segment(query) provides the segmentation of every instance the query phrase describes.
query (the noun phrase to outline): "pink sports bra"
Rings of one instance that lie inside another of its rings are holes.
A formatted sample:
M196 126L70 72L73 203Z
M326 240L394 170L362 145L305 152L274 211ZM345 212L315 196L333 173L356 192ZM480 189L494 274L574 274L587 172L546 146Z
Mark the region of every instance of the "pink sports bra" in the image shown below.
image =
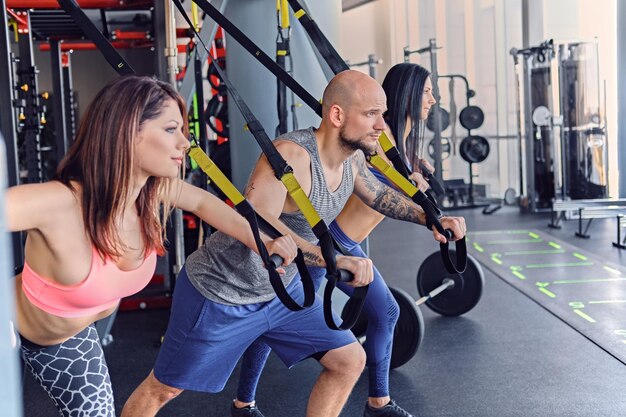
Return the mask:
M90 271L86 279L74 286L64 286L43 278L32 270L29 265L25 262L22 274L22 287L26 296L31 303L49 314L67 318L86 316L99 313L113 307L124 297L137 293L147 285L152 278L156 267L156 251L150 252L140 267L131 271L121 271L115 263L108 259L103 262L94 246L92 252L92 262Z

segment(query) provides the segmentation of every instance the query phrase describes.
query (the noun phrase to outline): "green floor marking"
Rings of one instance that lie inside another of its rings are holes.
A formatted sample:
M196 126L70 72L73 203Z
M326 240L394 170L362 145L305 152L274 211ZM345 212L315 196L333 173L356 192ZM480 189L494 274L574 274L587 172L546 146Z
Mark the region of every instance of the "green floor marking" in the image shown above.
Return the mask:
M484 250L478 243L474 242L473 245L474 249L475 249L479 252L484 252Z
M493 255L491 256L491 260L495 263L499 265L502 265L503 263L499 258Z
M534 250L516 251L504 252L504 255L524 255L543 254L552 254L563 253L566 251L563 249L557 249L549 250L551 249L548 249L544 250Z
M505 231L495 230L493 231L480 231L468 233L471 235L489 235L496 234L500 235L505 234L525 234L530 232L527 230L509 230Z
M613 304L626 303L626 300L604 300L600 301L589 301L589 304Z
M578 315L591 323L595 323L597 321L585 313L580 310L575 309L574 312Z
M529 232L528 235L533 238L535 239L539 239L540 237L539 235L533 232Z
M560 245L554 242L551 241L547 243L549 244L549 245L557 249L560 249L561 247Z
M577 284L581 283L600 282L624 281L626 281L626 278L598 278L594 279L590 279L572 280L561 280L553 281L552 284Z
M540 292L541 292L547 295L551 298L556 298L556 294L553 293L547 289L543 287L538 288Z
M586 261L588 258L585 256L579 253L574 252L573 255L575 257L584 261Z
M514 271L513 269L512 274L519 278L523 280L527 279L526 278L524 275L519 272L515 270Z
M620 275L622 274L621 271L617 270L607 266L603 266L604 269L610 272L615 274Z
M499 240L489 241L485 243L488 244L506 244L525 243L539 243L544 241L541 239L517 239L519 240L513 239L509 239L507 240Z
M545 264L532 264L524 266L527 268L550 268L569 267L573 267L588 266L593 265L593 262L573 262L571 263L567 263Z

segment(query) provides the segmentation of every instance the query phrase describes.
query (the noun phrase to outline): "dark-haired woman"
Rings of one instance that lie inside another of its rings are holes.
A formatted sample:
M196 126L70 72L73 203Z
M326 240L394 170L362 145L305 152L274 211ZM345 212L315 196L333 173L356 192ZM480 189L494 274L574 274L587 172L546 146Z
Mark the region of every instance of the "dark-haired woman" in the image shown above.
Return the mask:
M16 325L21 341L21 349L25 364L52 399L63 416L95 415L114 416L115 412L108 370L99 340L93 323L111 314L122 298L136 293L148 284L155 270L156 256L164 253L164 221L159 213L169 213L171 207L177 207L194 213L210 224L254 248L253 237L247 222L228 206L209 193L189 185L178 178L189 146L187 118L184 102L171 86L150 77L129 76L118 78L100 91L82 119L75 141L60 164L55 180L47 183L23 185L9 188L6 195L7 224L11 231L27 231L24 270L15 280L16 306ZM290 262L296 254L295 243L289 237L266 241L269 253L277 253Z
M423 127L431 106L435 103L429 71L417 64L403 63L391 67L382 84L386 94L388 111L385 115L389 136L414 172L410 176L424 192L429 185L420 174L418 153L422 145ZM369 393L363 416L368 417L413 416L403 409L392 400L389 393L389 374L394 330L399 314L399 307L379 271L374 266L374 279L369 288L364 308L368 324L364 348L367 354L367 363L369 375ZM366 257L360 244L385 217L371 208L353 195L337 218L329 227L334 238L355 256ZM255 404L256 387L263 367L270 352L269 346L256 340L248 349L243 357L237 397L231 406L231 416L264 417ZM310 268L315 282L319 286L325 274L325 270L318 268ZM339 283L338 287L347 294L352 295L353 287ZM389 185L385 177L373 168L369 169L381 181ZM431 170L431 166L426 161L422 161Z

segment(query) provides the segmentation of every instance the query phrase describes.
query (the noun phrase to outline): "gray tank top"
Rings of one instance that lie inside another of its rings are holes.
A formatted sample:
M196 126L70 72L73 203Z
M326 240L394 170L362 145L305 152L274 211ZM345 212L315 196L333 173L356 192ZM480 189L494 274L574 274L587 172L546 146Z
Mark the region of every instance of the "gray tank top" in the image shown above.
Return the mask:
M268 274L259 256L240 242L221 232L216 232L207 239L204 245L188 257L185 266L190 281L199 292L209 300L228 305L242 305L270 301L276 296L270 283ZM344 161L342 181L336 190L329 191L319 157L314 128L287 133L275 140L290 140L308 151L311 162L311 189L308 197L317 212L327 225L335 219L346 203L353 191L354 181L352 170L351 159ZM316 244L317 240L303 214L299 211L292 213L282 213L279 218L297 234L308 241ZM286 287L297 273L297 267L293 264L285 268L286 272L281 278Z

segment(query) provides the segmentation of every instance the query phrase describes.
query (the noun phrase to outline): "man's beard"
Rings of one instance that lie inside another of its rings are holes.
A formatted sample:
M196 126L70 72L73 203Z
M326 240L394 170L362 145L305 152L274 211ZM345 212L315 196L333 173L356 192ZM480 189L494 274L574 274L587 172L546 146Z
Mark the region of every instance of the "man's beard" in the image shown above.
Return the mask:
M345 129L342 127L339 132L339 143L342 148L354 152L360 150L367 155L372 154L375 150L375 146L367 147L366 140L362 138L358 139L348 138L345 134Z

